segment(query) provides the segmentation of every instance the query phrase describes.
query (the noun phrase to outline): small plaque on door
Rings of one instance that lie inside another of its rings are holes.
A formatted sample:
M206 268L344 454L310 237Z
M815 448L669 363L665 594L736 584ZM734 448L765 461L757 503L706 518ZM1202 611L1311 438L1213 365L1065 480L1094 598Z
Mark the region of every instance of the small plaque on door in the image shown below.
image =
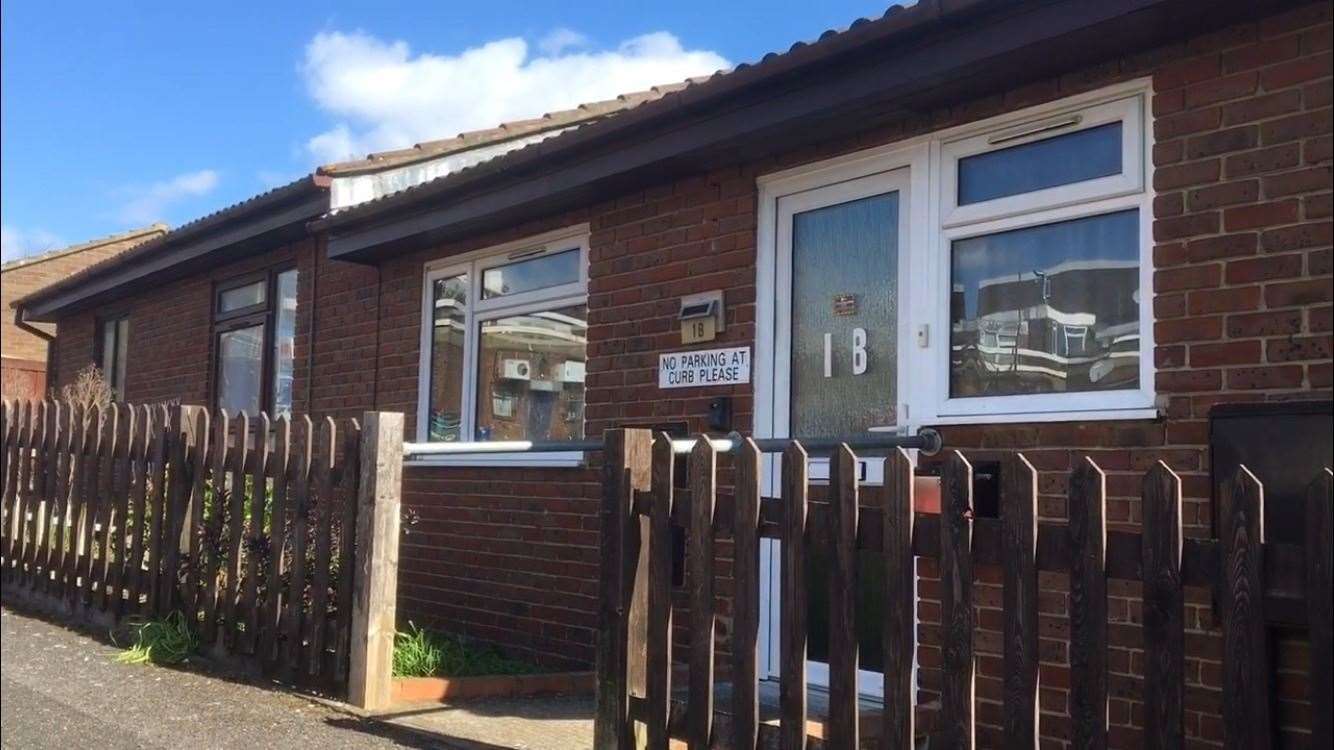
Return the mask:
M833 314L838 317L848 317L857 315L857 299L856 295L850 294L838 294L833 296Z

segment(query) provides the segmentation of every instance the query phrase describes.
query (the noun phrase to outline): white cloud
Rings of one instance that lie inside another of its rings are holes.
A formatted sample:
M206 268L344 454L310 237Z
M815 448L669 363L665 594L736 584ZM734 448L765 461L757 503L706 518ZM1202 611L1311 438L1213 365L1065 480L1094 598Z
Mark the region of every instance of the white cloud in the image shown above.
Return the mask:
M545 56L556 56L569 49L587 47L591 41L584 34L565 27L559 27L551 31L538 42L538 49Z
M210 168L178 175L172 178L147 185L135 185L122 187L115 193L125 201L116 214L116 218L127 224L142 225L164 220L166 210L173 205L189 198L202 196L212 192L219 182L219 174Z
M10 224L2 224L0 228L0 262L7 262L68 245L59 235L40 228L30 228L26 229Z
M371 151L407 147L417 142L451 137L458 132L495 126L501 122L537 116L544 113L713 72L731 66L727 60L713 51L685 49L677 37L663 30L626 40L610 50L589 49L587 38L569 29L556 29L539 43L539 53L531 55L528 42L520 38L503 38L451 55L412 51L404 41L384 41L363 32L324 32L316 35L306 47L302 69L308 92L317 105L336 120L329 129L307 140L306 149L323 163L360 157Z

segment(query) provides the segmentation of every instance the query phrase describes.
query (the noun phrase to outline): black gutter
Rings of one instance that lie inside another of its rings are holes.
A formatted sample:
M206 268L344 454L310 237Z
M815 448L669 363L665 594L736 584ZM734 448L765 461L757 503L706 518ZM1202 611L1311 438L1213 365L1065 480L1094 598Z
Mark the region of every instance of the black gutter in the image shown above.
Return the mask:
M264 251L307 235L306 223L328 211L327 180L308 177L219 211L133 248L18 300L14 305L27 321L54 322L65 315L129 294L151 288L205 269Z
M1280 0L1245 2L1241 0L1032 0L1024 2L966 2L961 12L948 2L932 2L865 25L885 30L872 34L850 29L846 43L838 36L739 72L719 76L608 119L510 153L458 173L334 215L312 225L330 233L328 252L333 259L373 263L392 255L601 200L616 193L814 143L870 126L871 118L890 119L993 93L1111 58L1120 57L1291 3Z

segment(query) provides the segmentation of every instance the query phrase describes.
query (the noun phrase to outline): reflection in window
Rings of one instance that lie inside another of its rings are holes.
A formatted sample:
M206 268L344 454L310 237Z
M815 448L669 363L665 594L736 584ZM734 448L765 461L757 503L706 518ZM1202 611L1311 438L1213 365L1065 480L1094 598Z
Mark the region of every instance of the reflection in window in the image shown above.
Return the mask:
M124 400L128 349L129 323L128 316L102 321L101 339L99 343L100 355L100 367L112 390L113 398L117 400Z
M584 379L587 324L586 306L580 305L487 320L481 323L478 357L477 417L476 440L556 440L582 438L583 434Z
M958 161L958 206L1119 174L1122 170L1122 123L1117 122L1063 135L966 157Z
M265 302L265 281L257 281L252 283L220 291L218 295L218 313L227 313L255 306Z
M432 283L433 317L432 321L429 379L428 440L433 441L456 441L461 439L463 365L468 284L468 274L436 279Z
M275 328L273 345L274 377L272 385L272 416L276 417L285 414L291 414L293 401L297 291L297 270L291 269L278 274L276 280L277 309L274 314Z
M950 394L959 397L1133 389L1139 387L1139 212L1126 211L953 241L952 245L951 346Z
M580 252L578 248L486 269L482 274L482 299L489 299L578 282L580 278Z
M263 326L254 326L222 332L218 337L218 373L219 391L218 406L232 414L243 412L253 415L260 411L261 405L264 340Z

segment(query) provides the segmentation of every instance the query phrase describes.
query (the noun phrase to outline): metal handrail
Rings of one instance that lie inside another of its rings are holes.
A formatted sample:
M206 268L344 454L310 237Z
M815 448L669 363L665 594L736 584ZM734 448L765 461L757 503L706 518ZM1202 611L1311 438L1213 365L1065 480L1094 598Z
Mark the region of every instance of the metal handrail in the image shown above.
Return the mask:
M896 448L917 449L930 456L940 452L943 443L939 432L931 428L923 428L915 435L900 435L889 433L868 433L840 438L818 437L752 438L760 451L767 453L781 452L795 442L799 442L811 454L830 453L843 444L854 450L891 450ZM604 449L604 441L592 439L546 441L497 441L406 443L402 446L406 458L443 455L472 455L506 453L570 453L599 451ZM724 437L707 439L718 453L731 453L737 451L746 438L741 433L734 431ZM696 446L698 438L678 438L672 440L673 453L686 455Z

